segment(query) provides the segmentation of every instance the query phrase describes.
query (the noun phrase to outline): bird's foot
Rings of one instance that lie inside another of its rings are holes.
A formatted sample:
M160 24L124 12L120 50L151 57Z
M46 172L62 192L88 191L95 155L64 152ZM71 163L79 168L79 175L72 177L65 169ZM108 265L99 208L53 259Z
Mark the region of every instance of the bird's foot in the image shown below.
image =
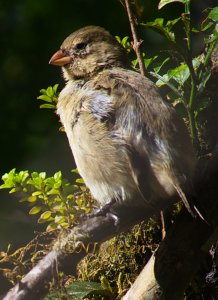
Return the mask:
M115 214L110 211L110 209L116 201L115 199L112 199L105 204L99 208L95 210L89 214L84 215L86 214L81 215L81 219L88 219L101 216L110 216L114 221L115 226L118 227L119 223L119 217Z
M95 210L90 214L88 215L92 217L100 216L104 216L110 212L110 209L116 201L114 200L116 199L111 199L102 206L99 208Z

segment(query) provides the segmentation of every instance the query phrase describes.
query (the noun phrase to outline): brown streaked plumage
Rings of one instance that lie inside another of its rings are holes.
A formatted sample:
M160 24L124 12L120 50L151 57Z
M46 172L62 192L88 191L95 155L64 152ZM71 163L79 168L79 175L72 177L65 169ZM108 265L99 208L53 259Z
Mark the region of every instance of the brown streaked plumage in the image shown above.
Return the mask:
M65 88L61 91L57 106L57 111L63 124L79 171L95 199L102 205L111 200L115 200L113 206L121 210L132 208L144 213L145 218L167 206L175 196L179 195L189 208L184 192L191 193L191 184L195 163L195 158L187 130L182 119L178 116L173 108L161 98L154 84L148 79L132 70L124 49L105 29L95 26L88 26L77 31L66 38L59 51L54 54L50 61L51 64L62 66L64 77L67 81Z

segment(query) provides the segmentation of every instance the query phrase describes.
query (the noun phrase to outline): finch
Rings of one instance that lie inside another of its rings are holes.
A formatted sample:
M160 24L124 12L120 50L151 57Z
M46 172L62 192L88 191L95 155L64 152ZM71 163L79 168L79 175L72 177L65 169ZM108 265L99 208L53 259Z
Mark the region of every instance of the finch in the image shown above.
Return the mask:
M154 83L132 69L130 62L124 49L110 33L101 27L89 26L78 30L67 37L62 44L60 48L50 59L50 64L62 67L63 74L66 84L59 96L57 107L57 112L64 127L79 172L94 198L98 201L101 207L107 206L110 211L114 212L121 216L126 214L139 219L143 216L145 219L165 208L176 199L181 198L188 210L193 213L184 193L190 194L192 190L192 179L195 166L195 156L187 129L183 121L170 104L162 99ZM108 202L112 204L108 207Z

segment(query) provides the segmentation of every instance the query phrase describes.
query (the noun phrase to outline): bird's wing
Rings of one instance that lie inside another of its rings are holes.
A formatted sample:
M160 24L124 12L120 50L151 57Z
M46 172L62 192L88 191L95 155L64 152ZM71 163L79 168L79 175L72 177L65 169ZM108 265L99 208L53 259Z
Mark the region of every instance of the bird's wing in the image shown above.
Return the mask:
M99 89L107 90L112 99L112 105L107 113L104 120L112 137L120 141L117 145L121 144L125 145L131 173L140 192L146 199L150 199L154 190L156 194L164 195L165 191L162 185L157 179L154 173L154 166L164 171L175 186L180 185L177 178L181 177L181 181L189 175L190 167L193 162L188 155L182 159L179 157L183 151L188 152L189 150L192 157L192 150L185 127L172 108L162 100L155 87L151 81L132 71L118 69L114 71L103 72L97 82ZM183 135L178 137L178 134ZM174 125L176 121L177 126Z

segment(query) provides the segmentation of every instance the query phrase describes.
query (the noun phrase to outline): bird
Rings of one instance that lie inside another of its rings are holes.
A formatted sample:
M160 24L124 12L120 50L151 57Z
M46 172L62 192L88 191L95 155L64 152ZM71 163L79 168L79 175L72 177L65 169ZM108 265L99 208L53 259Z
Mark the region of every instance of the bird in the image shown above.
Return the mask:
M135 71L132 66L125 49L107 29L97 26L86 26L70 34L63 42L59 50L51 57L49 64L61 67L66 86L60 92L57 104L57 113L64 127L77 168L86 185L104 213L111 213L116 215L120 218L131 218L135 221L148 218L166 208L180 198L193 216L194 214L186 195L192 194L193 187L192 183L196 162L195 154L188 131L183 119L179 116L173 106L161 97L156 85L151 80Z

